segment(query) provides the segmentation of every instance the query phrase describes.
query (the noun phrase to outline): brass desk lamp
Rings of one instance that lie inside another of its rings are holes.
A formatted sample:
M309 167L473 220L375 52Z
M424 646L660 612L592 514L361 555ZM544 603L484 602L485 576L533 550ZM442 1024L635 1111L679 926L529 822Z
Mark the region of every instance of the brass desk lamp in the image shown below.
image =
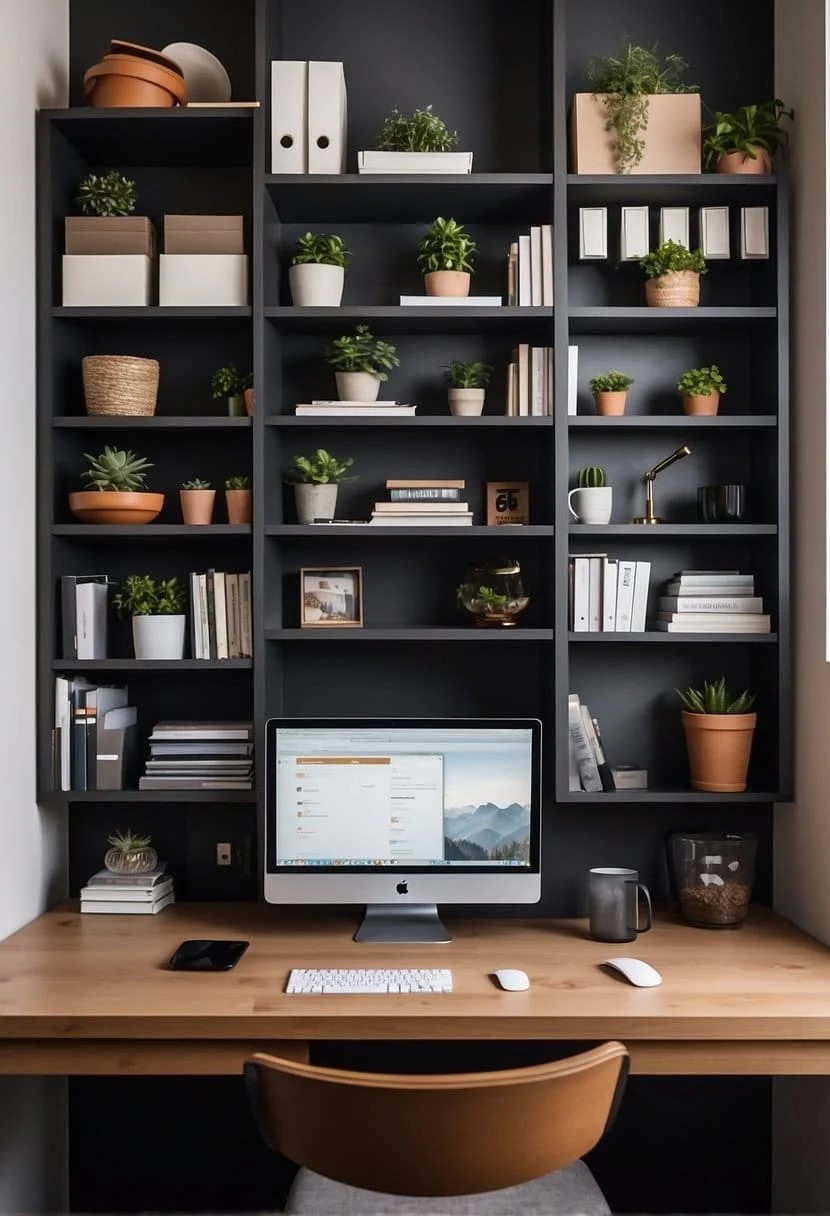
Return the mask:
M646 488L646 502L645 515L641 517L634 517L632 523L637 524L659 524L663 521L654 514L653 487L653 482L656 475L677 461L691 454L691 450L688 446L684 445L677 449L668 457L656 465L645 474L643 478Z

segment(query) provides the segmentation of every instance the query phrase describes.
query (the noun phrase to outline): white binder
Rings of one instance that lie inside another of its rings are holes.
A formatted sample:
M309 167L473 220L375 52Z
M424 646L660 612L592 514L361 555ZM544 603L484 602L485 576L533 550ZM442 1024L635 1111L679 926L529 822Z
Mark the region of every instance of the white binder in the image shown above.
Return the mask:
M728 206L700 207L700 244L705 260L730 259L730 219Z
M308 65L306 61L277 60L271 62L271 169L272 173L301 174L308 171L307 125L308 121Z
M741 207L741 234L740 255L742 259L765 259L769 257L769 224L768 207Z
M690 212L687 206L666 206L660 208L659 237L660 244L670 240L685 247L690 249Z
M345 75L342 62L328 61L310 61L308 65L308 173L313 174L340 174L346 172L347 113Z
M607 257L607 207L580 207L579 212L579 260L598 259L603 259Z
M649 206L622 206L621 211L620 238L620 261L626 261L638 260L649 253Z

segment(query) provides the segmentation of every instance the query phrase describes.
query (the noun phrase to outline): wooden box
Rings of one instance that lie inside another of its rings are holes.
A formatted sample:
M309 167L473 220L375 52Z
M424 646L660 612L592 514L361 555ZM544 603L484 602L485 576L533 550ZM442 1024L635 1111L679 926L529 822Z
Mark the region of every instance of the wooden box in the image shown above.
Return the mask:
M240 306L249 304L248 280L248 257L243 254L178 254L162 253L159 260L159 304L163 306Z
M244 254L243 219L242 215L164 215L164 251L168 254Z
M152 278L152 259L144 254L126 254L114 255L90 254L84 255L64 255L62 259L63 278L62 293L62 306L90 307L101 306L145 306L151 304Z
M65 253L72 255L114 255L127 254L155 257L155 231L150 219L145 216L94 217L89 216L65 217Z
M631 170L631 174L701 174L701 100L698 93L648 95L649 122L641 137L646 142L641 162ZM577 92L573 98L570 115L570 171L579 174L615 174L617 169L613 148L614 132L605 129L608 115L603 96Z

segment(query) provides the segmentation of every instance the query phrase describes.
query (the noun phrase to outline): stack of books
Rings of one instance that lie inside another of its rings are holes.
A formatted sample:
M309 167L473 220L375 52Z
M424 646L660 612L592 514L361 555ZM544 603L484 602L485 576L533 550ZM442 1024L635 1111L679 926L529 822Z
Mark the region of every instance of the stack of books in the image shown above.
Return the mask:
M444 307L448 306L471 307L501 307L503 302L501 296L466 296L460 297L416 295L400 295L399 302L402 307L417 306L431 306Z
M611 768L606 760L598 723L586 705L580 702L578 694L569 694L569 791L583 790L590 793L612 792L617 788Z
M295 415L300 416L383 417L406 417L415 415L417 406L396 401L376 401L326 400L316 399L308 403L300 403L295 406Z
M80 893L80 909L82 913L105 913L154 915L174 901L173 878L166 875L166 862L159 862L153 870L138 874L117 873L103 868L92 875Z
M734 569L724 570L680 570L665 586L659 600L654 628L659 631L679 633L687 632L738 633L769 633L771 629L770 615L763 612L763 599L755 594L754 575Z
M531 226L530 234L523 234L510 246L507 261L507 294L508 306L553 306L553 262L552 225Z
M460 151L452 152L437 152L362 150L357 153L359 174L432 174L447 175L468 174L472 172L473 153Z
M205 572L190 572L191 607L190 620L191 654L194 659L219 659L248 658L252 656L251 572L229 573L209 569Z
M552 416L554 396L554 364L552 347L532 347L522 342L513 351L507 374L505 412L506 416Z
M467 502L460 499L465 487L465 480L430 478L425 479L388 479L385 484L390 496L389 501L376 501L370 523L375 526L472 526L473 514Z
M149 739L149 756L146 762L145 773L139 780L139 789L175 790L232 789L253 789L253 726L252 722L178 721L162 721L155 724Z
M606 553L570 555L569 560L569 629L574 632L645 632L651 568L651 562L609 557Z

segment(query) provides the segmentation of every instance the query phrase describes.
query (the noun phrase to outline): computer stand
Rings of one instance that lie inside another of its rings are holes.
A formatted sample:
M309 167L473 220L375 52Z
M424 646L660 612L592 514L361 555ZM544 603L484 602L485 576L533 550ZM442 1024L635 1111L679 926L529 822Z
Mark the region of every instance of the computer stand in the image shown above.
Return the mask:
M367 905L363 920L354 935L354 940L358 942L381 943L448 943L453 939L439 918L436 904L413 904L404 906L394 905Z

